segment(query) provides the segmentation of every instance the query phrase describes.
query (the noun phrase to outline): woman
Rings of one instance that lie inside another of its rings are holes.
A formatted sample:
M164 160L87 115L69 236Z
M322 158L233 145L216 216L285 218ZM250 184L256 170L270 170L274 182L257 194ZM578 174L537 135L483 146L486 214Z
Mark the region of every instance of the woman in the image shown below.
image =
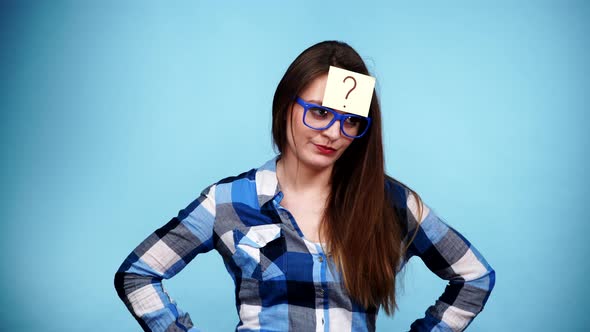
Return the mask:
M183 312L162 288L161 280L173 277L197 255L215 249L220 253L235 283L236 304L240 320L236 330L254 331L374 331L379 307L391 316L396 308L396 277L409 258L418 255L437 276L451 281L440 298L427 310L424 318L416 320L411 326L411 331L463 331L483 308L495 283L495 272L473 246L460 234L441 220L411 189L385 174L379 102L374 91L367 119L321 106L329 67L333 66L368 75L366 66L356 51L343 42L327 41L312 46L299 55L289 67L277 88L273 102L273 140L280 154L260 167L220 181L203 190L200 196L168 223L148 237L128 256L115 275L115 286L120 297L145 331L197 331L188 314Z

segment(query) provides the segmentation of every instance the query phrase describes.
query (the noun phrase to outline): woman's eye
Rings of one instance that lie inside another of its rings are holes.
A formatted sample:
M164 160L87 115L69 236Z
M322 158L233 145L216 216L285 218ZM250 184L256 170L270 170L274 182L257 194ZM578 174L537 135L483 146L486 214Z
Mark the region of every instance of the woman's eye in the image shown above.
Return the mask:
M356 127L357 126L360 124L360 119L359 119L355 117L348 117L345 121L347 125Z
M312 113L314 116L322 118L328 116L328 112L329 113L327 110L316 108L312 108L308 111L312 112Z

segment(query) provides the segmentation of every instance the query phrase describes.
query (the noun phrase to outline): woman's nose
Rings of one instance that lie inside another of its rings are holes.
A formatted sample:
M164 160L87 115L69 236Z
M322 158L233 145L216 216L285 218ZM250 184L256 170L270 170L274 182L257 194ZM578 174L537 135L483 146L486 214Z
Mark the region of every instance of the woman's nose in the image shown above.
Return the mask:
M340 121L334 121L334 123L329 127L323 130L323 133L328 136L332 139L337 139L340 135Z

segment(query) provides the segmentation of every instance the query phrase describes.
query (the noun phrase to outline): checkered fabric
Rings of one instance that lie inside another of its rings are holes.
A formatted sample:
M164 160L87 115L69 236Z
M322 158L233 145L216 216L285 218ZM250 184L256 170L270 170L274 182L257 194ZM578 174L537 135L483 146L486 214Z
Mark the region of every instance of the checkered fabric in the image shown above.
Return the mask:
M239 320L235 331L375 331L376 316L379 308L364 308L350 298L343 286L341 276L321 245L305 238L291 214L279 204L284 196L277 185L275 157L259 168L220 181L204 189L200 196L162 227L156 230L133 250L115 274L115 287L120 298L145 331L199 331L194 325L188 313L184 312L163 288L162 280L171 278L184 268L195 256L216 249L235 283L235 300ZM440 219L427 205L423 205L423 218L418 223L417 202L400 183L387 180L386 188L392 195L392 203L401 220L408 223L401 226L406 232L406 243L418 226L418 232L398 270L413 256L419 256L431 271L450 282L439 299L427 309L424 317L415 321L410 327L411 331L463 331L483 308L495 283L495 272L477 250L459 233Z

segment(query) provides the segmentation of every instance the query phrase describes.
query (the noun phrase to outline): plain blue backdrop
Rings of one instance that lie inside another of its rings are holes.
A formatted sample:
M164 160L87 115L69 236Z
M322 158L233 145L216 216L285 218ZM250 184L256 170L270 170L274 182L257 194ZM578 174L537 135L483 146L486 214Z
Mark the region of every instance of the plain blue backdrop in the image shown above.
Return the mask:
M338 1L160 2L129 1L95 2L3 2L0 6L0 95L2 152L0 331L66 331L141 331L113 289L114 272L133 248L192 201L204 187L220 179L259 166L274 155L270 134L271 106L274 89L288 66L303 49L325 39L345 40L360 52L375 77L383 111L388 173L408 184L445 220L469 239L497 271L497 284L485 308L470 326L469 331L584 331L590 323L586 310L589 244L588 190L590 14L589 1L553 1L347 2ZM197 256L180 274L164 283L172 296L204 331L232 331L237 323L232 284L218 253ZM405 331L443 291L446 283L435 276L417 258L410 261L399 300L400 309L393 318L380 314L377 331Z

